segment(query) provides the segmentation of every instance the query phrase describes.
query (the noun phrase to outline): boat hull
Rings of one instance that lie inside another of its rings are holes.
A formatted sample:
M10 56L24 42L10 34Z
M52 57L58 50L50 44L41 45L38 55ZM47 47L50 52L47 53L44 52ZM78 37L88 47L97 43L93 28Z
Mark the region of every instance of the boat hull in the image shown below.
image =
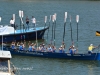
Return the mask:
M27 50L24 51L14 50L10 48L5 49L8 50L12 53L10 54L15 55L26 56L30 56L35 57L33 56L38 57L52 58L57 58L66 59L79 60L100 60L100 53L95 53L87 54L89 53L83 54L79 53L75 54L66 53L52 52L45 52L37 51L33 51L29 52L31 51L25 51Z
M37 39L42 39L43 36L45 32L48 28L49 27L45 27L45 28L40 29L36 31L34 30L32 31L24 31L23 33L23 29L21 33L16 33L3 35L3 42L7 42L18 41L31 40L35 40L36 38L36 33L37 31ZM0 44L2 41L2 35L0 35Z

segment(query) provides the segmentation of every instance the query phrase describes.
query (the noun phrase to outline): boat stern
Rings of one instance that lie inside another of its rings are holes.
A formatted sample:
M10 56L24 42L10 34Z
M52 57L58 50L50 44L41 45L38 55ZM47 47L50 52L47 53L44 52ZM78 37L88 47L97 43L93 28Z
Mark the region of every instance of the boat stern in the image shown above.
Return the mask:
M95 57L94 60L99 60L100 62L100 51L99 53L95 53Z
M11 73L6 73L0 72L0 75L11 75Z

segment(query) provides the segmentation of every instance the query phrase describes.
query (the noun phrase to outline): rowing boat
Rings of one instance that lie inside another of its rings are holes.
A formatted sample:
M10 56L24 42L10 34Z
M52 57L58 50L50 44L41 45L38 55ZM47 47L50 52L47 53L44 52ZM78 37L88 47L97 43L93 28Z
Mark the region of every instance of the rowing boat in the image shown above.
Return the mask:
M25 50L21 51L16 49L13 49L5 47L6 49L6 50L10 51L12 55L16 55L25 56L40 57L51 58L55 58L66 59L79 60L100 60L100 53L99 52L97 53L89 53L91 54L87 53L78 53L72 54L64 52L64 53L57 52L53 52L43 51L45 52L39 51L33 51Z

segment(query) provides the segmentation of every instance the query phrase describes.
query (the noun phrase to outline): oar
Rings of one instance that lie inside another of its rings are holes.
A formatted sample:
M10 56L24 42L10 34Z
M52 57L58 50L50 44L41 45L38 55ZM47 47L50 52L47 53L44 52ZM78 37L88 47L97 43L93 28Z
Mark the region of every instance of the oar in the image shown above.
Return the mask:
M14 26L14 42L16 37L15 32L15 14L13 14Z
M21 20L22 26L24 23L22 17ZM24 33L24 30L23 31Z
M25 12L21 11L21 17L23 28L23 34L24 32L24 25L23 21L24 13Z
M65 12L64 24L64 28L63 37L63 43L64 41L65 36L65 32L66 22L67 16L67 12Z
M77 49L78 47L78 25L79 19L79 15L76 15L76 19L77 25Z
M36 44L38 48L38 44L37 35L37 31L36 27L35 27L36 35ZM35 26L36 26L36 18L35 20Z
M0 24L2 19L0 16ZM2 36L2 42L3 40L3 34ZM3 44L0 46L2 46L1 49L3 46ZM3 50L4 49L2 49L2 50Z
M47 20L47 16L45 16L45 18L44 23L45 21L44 27L44 31L45 29ZM44 39L44 34L43 36L43 41Z
M65 33L66 22L64 24L64 28L63 37L63 41L64 43Z
M13 19L15 24L15 14L13 14Z
M50 14L49 25L49 26L47 34L47 42L48 40L48 36L50 25L51 20L51 16Z
M22 41L22 34L21 36L21 43Z
M55 12L54 17L54 47L55 45L55 35L56 23L56 18L57 14Z
M98 49L97 52L99 52L100 44L98 46L94 46L93 50L92 51L96 50L94 49Z
M54 15L52 15L52 23L53 21L52 28L52 34L51 43L52 45L53 39L53 32L54 26L53 28L54 24Z
M19 11L19 15L20 19L20 32L21 30L21 18L22 14L20 13L22 13L20 9Z
M22 26L24 24L22 19L21 17ZM24 34L24 30L23 28L23 32ZM22 35L23 37L25 36L23 35ZM23 39L24 41L24 38Z
M21 23L23 26L23 33L24 31L24 26L23 19L24 15L23 11L19 10L19 14L20 20L20 30L22 33L21 27ZM22 40L22 39L21 38L21 40Z
M22 25L24 25L22 18L21 19ZM23 28L23 32L24 34L24 30ZM24 36L24 35L23 34L23 36ZM24 42L24 39L23 40Z
M0 24L2 19L0 16Z
M72 31L71 19L71 14L70 16L70 22L71 34L71 38L72 44L73 46L73 42Z
M100 44L96 47L98 48L98 52L99 52Z

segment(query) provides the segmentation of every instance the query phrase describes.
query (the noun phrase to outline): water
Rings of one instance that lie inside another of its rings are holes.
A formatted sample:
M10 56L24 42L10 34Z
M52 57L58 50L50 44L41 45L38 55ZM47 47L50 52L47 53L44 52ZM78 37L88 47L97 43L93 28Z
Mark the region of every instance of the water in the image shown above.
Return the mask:
M16 24L20 24L19 16L18 12L19 10L23 10L24 12L24 23L27 15L31 20L32 15L33 16L37 19L37 26L44 26L44 16L48 16L48 22L49 20L49 16L55 14L53 13L57 13L56 30L56 40L55 38L57 49L61 44L63 39L63 35L64 17L64 13L67 12L68 12L68 16L66 26L65 38L66 50L68 53L68 49L72 42L71 41L70 21L68 20L70 20L69 16L71 15L72 21L73 35L73 39L76 46L77 40L77 30L76 15L79 15L80 17L78 25L79 27L79 33L78 40L79 38L78 45L78 52L85 53L87 52L87 49L88 47L91 43L97 46L98 45L100 44L99 39L100 41L100 37L96 37L95 35L95 31L98 30L100 30L99 26L100 22L100 1L86 0L88 1L74 0L76 1L70 0L72 1L65 0L59 1L61 0L53 0L55 1L47 0L0 0L0 16L2 16L2 20L1 24L5 24L3 25L9 24L9 22L12 16L12 14L16 14ZM19 69L20 73L20 75L42 75L99 75L100 71L100 62L98 61L80 61L60 59L53 59L43 58L31 57L13 56L13 58L11 60L14 64ZM51 30L51 26L50 28L48 42L50 42L52 34ZM47 38L47 31L45 34L45 42ZM49 24L47 21L47 25ZM52 26L52 21L51 24ZM39 41L41 41L40 39Z

